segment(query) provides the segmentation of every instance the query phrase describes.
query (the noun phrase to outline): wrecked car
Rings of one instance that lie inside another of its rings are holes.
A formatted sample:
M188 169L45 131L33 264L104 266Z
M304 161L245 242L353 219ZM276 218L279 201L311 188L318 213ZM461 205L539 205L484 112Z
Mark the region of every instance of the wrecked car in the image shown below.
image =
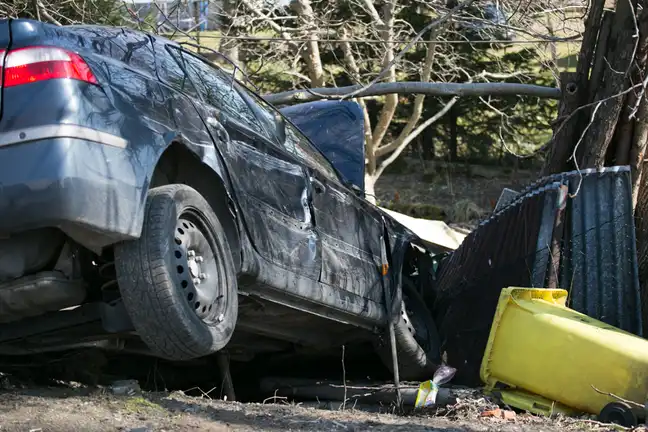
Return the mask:
M393 317L402 378L427 379L439 363L438 337L432 316L421 298L435 252L399 222L364 199L363 119L357 104L348 101L306 104L280 112L226 71L180 45L160 37L127 29L96 26L54 26L34 20L0 20L0 57L2 64L0 151L0 355L18 355L91 346L176 360L197 359L226 349L234 359L247 360L260 353L292 351L297 347L325 347L370 340L387 365L391 364L384 335L389 317Z

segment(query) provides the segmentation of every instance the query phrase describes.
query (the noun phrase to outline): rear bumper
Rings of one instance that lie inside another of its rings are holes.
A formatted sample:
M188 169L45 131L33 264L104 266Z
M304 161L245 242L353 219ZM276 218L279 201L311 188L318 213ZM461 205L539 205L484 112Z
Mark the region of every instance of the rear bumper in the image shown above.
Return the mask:
M96 250L119 241L140 236L142 222L141 213L148 182L140 163L119 137L98 134L78 135L82 129L74 131L62 129L52 137L46 139L35 130L26 131L23 135L12 133L0 133L0 235L14 232L46 227L58 227L77 242L91 249Z

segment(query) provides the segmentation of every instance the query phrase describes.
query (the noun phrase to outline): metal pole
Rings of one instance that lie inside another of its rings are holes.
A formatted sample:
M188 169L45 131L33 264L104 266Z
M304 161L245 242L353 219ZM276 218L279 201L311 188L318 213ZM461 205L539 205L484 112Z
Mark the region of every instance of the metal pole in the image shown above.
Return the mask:
M383 217L383 225L385 234L381 238L381 255L382 267L381 269L383 289L384 293L390 345L391 350L394 384L396 391L397 403L399 410L402 406L402 398L400 384L398 358L396 343L394 323L392 317L392 299L389 290L388 278L389 272L389 265L387 255L387 244L388 234L386 228L385 222Z
M235 401L236 399L235 393L230 370L230 364L229 357L227 353L223 351L219 351L216 355L217 363L221 373L222 384L222 388L224 391L228 401Z

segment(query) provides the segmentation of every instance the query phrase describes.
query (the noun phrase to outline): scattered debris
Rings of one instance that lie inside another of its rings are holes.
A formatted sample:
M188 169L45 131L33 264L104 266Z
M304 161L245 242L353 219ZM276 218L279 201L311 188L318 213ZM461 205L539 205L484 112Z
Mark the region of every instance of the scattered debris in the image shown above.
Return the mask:
M485 417L500 418L506 420L516 420L516 413L513 411L497 408L497 409L485 411L480 414L481 417Z
M504 208L515 200L519 194L519 192L513 190L508 188L504 188L494 208L494 212L498 212Z
M132 396L140 393L141 389L138 381L134 380L119 380L112 383L109 387L112 394L119 395Z
M435 406L437 401L437 396L440 390L440 386L450 381L454 376L456 372L456 369L443 365L435 373L432 380L424 381L419 387L415 403L415 408L424 408Z
M266 377L261 382L260 389L262 394L270 396L266 399L271 402L290 400L298 401L301 403L315 401L326 409L336 405L343 406L346 394L346 407L352 407L356 409L371 410L381 406L395 406L397 401L396 389L393 384L367 383L343 383L324 380L319 380L279 377ZM460 398L464 393L453 388L438 387L434 402L435 407L454 405L458 403ZM420 396L421 385L406 383L401 383L400 389L403 407L415 407ZM447 368L442 374L450 379L452 375L447 375L453 368ZM442 385L445 381L438 381L437 386Z
M459 247L466 235L463 233L448 226L445 222L412 217L398 212L381 207L381 209L413 232L431 247L436 249L440 252L445 252L454 250Z

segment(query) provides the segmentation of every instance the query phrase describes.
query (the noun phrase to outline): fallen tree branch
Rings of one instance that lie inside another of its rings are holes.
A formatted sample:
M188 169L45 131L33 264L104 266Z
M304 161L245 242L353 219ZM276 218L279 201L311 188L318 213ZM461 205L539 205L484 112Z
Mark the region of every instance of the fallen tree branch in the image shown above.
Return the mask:
M552 99L559 99L561 93L559 88L527 84L511 83L438 83L416 82L398 82L394 83L378 83L366 89L359 85L333 88L320 88L289 91L265 95L264 99L268 102L276 105L300 103L314 101L322 99L340 99L353 92L356 97L377 96L391 94L424 94L434 96L443 96L474 97L492 95L502 96L521 95ZM363 89L359 94L354 91Z

